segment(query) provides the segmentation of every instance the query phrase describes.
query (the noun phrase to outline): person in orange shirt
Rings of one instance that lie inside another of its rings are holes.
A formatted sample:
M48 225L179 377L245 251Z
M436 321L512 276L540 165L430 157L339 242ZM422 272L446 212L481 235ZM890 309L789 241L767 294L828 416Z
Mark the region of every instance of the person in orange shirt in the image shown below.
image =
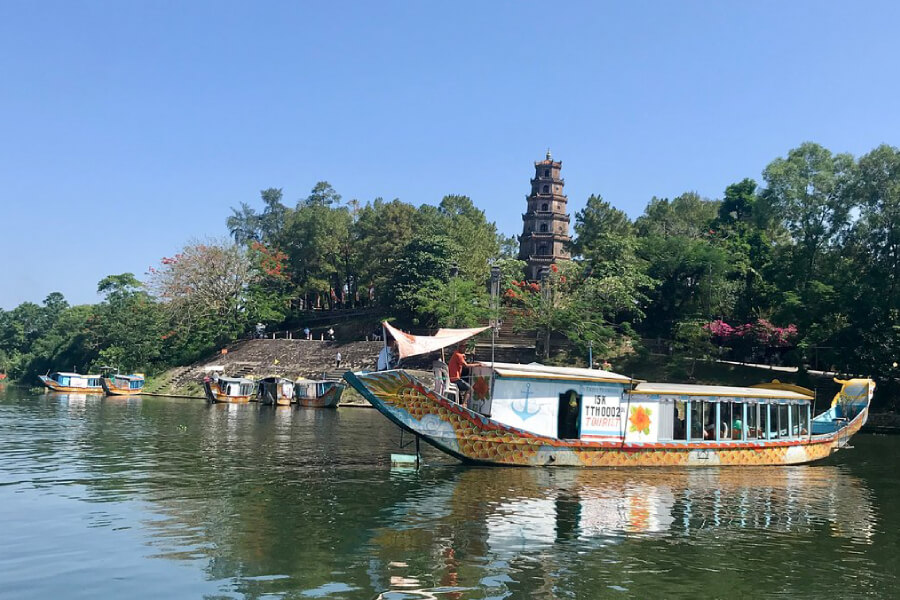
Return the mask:
M451 357L448 366L448 370L450 382L456 385L460 392L460 402L462 403L463 396L467 394L470 388L469 384L462 378L462 370L469 367L465 357L465 343L461 343L454 352Z

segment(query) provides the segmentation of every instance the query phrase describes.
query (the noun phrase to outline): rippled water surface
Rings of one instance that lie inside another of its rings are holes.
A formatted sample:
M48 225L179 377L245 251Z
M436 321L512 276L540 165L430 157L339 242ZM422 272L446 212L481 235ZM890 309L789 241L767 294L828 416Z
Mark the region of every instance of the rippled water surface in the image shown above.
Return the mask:
M419 472L390 470L389 454L398 451L399 431L372 409L344 408L335 411L249 405L208 405L201 401L44 394L11 387L0 390L0 598L377 598L390 599L711 597L732 598L895 598L900 596L900 437L858 436L852 448L817 466L758 469L594 471L470 468L423 448L427 464Z

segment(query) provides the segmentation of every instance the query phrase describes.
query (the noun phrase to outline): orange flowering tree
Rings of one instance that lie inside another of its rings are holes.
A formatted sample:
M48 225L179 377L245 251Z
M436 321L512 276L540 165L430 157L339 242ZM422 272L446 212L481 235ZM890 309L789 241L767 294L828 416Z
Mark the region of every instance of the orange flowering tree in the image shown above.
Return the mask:
M237 245L221 242L199 242L190 244L174 255L162 258L158 267L149 268L149 287L161 301L168 316L171 332L165 339L189 355L200 353L215 345L234 338L244 330L247 324L246 304L248 287L253 277L253 268L246 252Z

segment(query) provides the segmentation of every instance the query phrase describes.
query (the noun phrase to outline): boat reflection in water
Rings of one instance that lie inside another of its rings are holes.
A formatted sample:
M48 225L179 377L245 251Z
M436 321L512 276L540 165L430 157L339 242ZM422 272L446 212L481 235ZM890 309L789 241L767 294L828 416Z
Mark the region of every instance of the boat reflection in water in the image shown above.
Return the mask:
M410 582L423 574L403 572L401 558L418 552L431 554L432 562L445 566L441 590L462 582L455 571L452 548L467 547L469 552L483 553L485 562L498 570L489 577L508 578L510 573L557 568L568 560L579 562L604 559L584 555L630 542L620 553L632 552L633 542L688 545L713 554L720 540L743 538L746 549L772 553L771 536L780 534L828 536L871 545L876 523L871 494L860 480L836 466L817 467L724 469L712 470L631 471L491 469L468 469L455 479L432 488L432 495L396 505L390 527L377 533L375 541L394 582L404 582L399 587L380 581L394 593L401 591L413 597L430 598L436 589L411 590Z

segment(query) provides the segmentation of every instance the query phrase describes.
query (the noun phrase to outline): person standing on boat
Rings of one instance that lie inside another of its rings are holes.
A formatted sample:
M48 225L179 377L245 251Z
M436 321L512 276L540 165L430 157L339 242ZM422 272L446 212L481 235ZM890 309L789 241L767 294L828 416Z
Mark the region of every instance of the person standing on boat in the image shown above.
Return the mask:
M341 366L342 359L342 355L340 351L339 350L336 354L336 367L338 370Z
M382 371L389 370L394 368L394 357L393 350L395 346L395 342L391 339L390 344L385 344L378 356L377 360L376 371Z
M449 363L448 367L450 383L455 384L460 392L460 403L462 404L463 396L467 394L470 389L469 385L462 377L462 370L469 367L465 357L465 343L461 343L451 357Z

